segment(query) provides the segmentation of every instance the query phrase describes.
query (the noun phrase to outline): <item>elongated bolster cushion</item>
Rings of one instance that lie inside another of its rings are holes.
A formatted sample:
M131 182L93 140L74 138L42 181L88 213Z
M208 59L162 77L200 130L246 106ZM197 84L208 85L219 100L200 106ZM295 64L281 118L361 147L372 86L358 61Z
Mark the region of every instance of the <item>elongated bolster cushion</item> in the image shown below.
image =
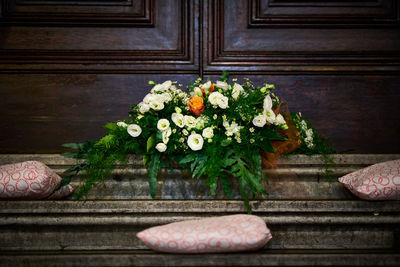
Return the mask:
M400 160L396 160L375 164L366 168L351 173L339 178L339 182L343 183L345 187L349 189L354 194L362 199L369 200L400 200Z
M233 215L186 221L172 223L166 225L149 228L141 232L137 233L137 237L143 241L148 247L157 251L172 253L209 253L232 252L261 249L272 237L272 236L263 219L253 215L240 215Z
M47 198L52 200L56 199L61 199L66 197L70 195L74 190L74 189L70 184L63 186L57 190Z
M0 166L0 198L7 199L40 199L48 197L51 194L58 188L62 178L43 163L36 161L26 161L26 162L4 165Z

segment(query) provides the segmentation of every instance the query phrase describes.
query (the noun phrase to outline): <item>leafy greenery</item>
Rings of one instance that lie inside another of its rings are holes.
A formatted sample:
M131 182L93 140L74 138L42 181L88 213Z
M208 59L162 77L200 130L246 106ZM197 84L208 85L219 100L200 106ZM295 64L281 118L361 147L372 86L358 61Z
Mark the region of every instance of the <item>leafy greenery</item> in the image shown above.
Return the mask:
M178 89L177 84L170 81L159 84L148 82L154 87L141 103L132 106L129 115L130 119L104 125L107 134L97 141L88 141L82 144L69 143L63 145L76 151L62 154L64 156L82 160L65 172L69 174L65 180L65 184L72 177L82 172L84 181L75 191L75 197L79 199L87 195L92 187L105 181L118 164L126 164L128 154L143 155L143 163L148 171L148 179L151 197L156 198L157 175L163 166L173 166L177 163L184 169L190 170L193 179L204 179L210 190L211 195L215 195L220 187L229 199L233 197L232 186L237 185L248 212L251 212L249 193L254 197L267 194L263 184L269 182L262 171L262 163L260 153L264 151L275 153L271 141L279 140L285 141L278 131L287 127L285 122L272 115L272 108L279 106L279 99L271 93L274 89L273 85L256 86L247 79L242 85L236 83L232 86L228 84L229 72L223 72L218 82L197 80L188 85L188 92ZM308 153L324 152L318 142L316 150L307 150L302 146L301 151ZM322 140L322 136L315 135L315 141Z

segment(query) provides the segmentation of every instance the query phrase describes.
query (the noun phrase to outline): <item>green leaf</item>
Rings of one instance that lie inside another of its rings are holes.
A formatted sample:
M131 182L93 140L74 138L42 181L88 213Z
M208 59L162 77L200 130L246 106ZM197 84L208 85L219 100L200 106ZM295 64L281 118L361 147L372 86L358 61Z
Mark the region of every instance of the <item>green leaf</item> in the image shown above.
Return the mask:
M143 157L143 163L145 167L149 161L149 156L146 154L144 154Z
M70 184L71 180L71 178L75 175L72 175L62 178L62 180L61 180L59 188L60 188L69 184Z
M79 158L79 156L77 152L66 152L59 155L61 155L61 156L69 158Z
M156 140L156 134L154 134L150 136L147 141L147 152L148 152L155 146Z
M153 199L156 195L157 175L160 168L160 154L158 153L156 153L151 155L150 162L148 169L148 180L150 189L150 193Z
M63 147L65 147L79 150L81 148L81 144L75 143L65 143L67 144L62 144Z
M210 187L210 192L212 196L215 196L216 192L217 184L218 180L218 176L208 176L206 180L205 179L205 183Z
M269 140L265 140L261 142L260 141L259 145L263 150L269 153L275 153L275 151L270 141Z
M224 81L224 82L228 80L229 76L229 72L225 71L223 71L220 77L220 81Z
M245 203L245 204L248 214L251 214L252 210L251 206L249 202L247 191L247 184L244 178L239 178L239 185L240 193Z
M111 133L115 132L118 128L117 124L115 123L109 123L105 125L104 128L106 129L107 133Z
M197 157L196 154L190 154L188 155L179 161L180 166L181 165L194 161L196 158Z
M223 187L224 190L226 195L231 199L233 199L233 197L230 184L229 181L229 180L226 174L222 173L221 173L220 177Z
M193 171L192 175L193 179L195 177L199 178L203 173L205 164L207 163L207 158L209 158L205 155L201 155L203 156L198 157L197 161L197 165Z
M231 145L232 140L225 139L221 142L221 146L225 147L229 145L230 143Z

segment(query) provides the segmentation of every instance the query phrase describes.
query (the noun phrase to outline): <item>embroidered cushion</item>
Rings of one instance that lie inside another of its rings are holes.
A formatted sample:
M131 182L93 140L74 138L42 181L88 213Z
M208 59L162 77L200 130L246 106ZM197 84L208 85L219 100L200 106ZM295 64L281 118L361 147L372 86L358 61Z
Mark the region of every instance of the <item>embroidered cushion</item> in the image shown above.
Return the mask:
M61 177L59 176L46 165L37 161L26 161L26 162L4 165L0 166L0 198L23 199L39 199L48 197L51 194L57 189L61 181Z
M173 253L203 253L232 252L258 249L264 246L272 237L270 231L262 219L253 215L232 215L226 216L179 222L169 224L150 228L138 233L137 237L141 239L147 246L157 251Z
M362 199L369 200L400 200L400 160L394 160L373 165L346 175L340 178L339 181L354 194Z

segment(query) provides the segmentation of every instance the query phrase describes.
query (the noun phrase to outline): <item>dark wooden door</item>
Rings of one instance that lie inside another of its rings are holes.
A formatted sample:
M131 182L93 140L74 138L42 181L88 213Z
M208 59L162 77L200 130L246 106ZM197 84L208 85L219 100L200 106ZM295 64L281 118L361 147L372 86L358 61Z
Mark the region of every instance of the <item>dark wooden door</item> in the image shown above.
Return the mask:
M99 138L104 132L101 127L104 123L127 117L128 106L141 100L149 89L148 80L159 82L169 79L185 84L199 76L209 76L215 79L222 70L227 70L240 79L247 77L260 84L266 82L275 84L281 97L289 102L292 111L301 110L324 134L333 139L338 149L366 153L400 153L400 111L400 49L399 2L394 0L337 1L261 0L238 1L168 0L2 0L0 26L0 153L35 153L60 152L62 143Z

